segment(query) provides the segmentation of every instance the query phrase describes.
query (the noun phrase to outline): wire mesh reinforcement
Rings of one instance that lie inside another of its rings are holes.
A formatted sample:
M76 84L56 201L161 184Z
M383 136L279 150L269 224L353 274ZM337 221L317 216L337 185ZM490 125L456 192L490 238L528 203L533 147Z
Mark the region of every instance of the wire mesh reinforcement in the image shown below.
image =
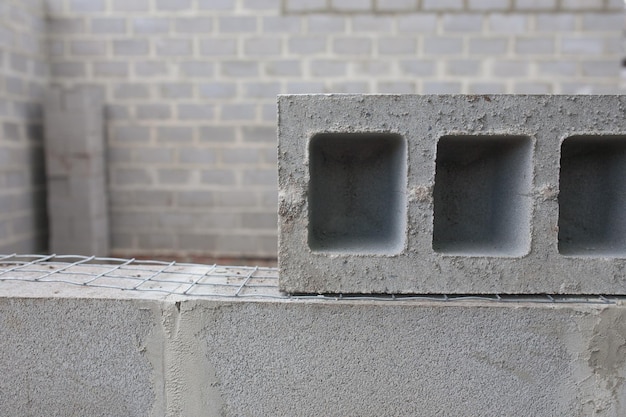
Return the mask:
M14 281L60 283L77 286L99 288L109 288L128 291L149 291L182 296L205 297L240 297L286 299L360 300L391 301L426 300L436 301L477 300L501 302L576 303L605 304L616 304L624 297L596 295L588 296L538 295L519 296L503 295L351 295L342 294L322 295L292 295L282 294L278 288L278 270L274 268L253 266L226 266L144 260L71 255L33 255L8 254L0 256L0 281Z

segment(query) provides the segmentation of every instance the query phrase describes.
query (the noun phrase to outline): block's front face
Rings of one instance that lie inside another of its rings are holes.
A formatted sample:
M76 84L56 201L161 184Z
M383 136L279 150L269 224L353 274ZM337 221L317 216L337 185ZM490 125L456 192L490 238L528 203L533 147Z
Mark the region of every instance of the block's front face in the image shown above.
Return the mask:
M322 133L311 137L309 144L309 165L308 244L311 251L323 253L390 254L398 253L403 250L406 222L406 141L398 134L376 133Z
M292 293L365 293L430 294L434 293L515 294L626 294L626 170L626 139L625 96L498 96L296 95L279 97L279 261L281 290Z
M559 225L559 251L565 255L620 257L626 257L626 136L608 136L580 135L566 138L561 146Z
M434 192L434 216L433 249L437 252L470 256L523 256L530 251L530 200L532 165L532 142L528 136L444 136L438 140Z

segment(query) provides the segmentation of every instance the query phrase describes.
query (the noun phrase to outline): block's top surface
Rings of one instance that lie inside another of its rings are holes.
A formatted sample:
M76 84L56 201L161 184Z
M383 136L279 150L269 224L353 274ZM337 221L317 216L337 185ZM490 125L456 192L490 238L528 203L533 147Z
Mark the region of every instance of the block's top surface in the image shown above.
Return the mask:
M293 293L399 293L626 294L626 177L626 96L520 95L374 95L320 94L279 96L279 253L280 289Z
M280 292L278 288L278 269L265 267L210 265L109 258L97 258L89 256L21 255L0 255L0 298L31 299L105 299L125 301L165 302L200 301L228 303L234 302L345 305L377 305L425 308L456 307L506 308L515 307L556 309L595 310L610 307L626 307L624 297L558 297L538 296L518 297L496 296L400 296L396 297L380 296L333 296L311 295L292 296Z

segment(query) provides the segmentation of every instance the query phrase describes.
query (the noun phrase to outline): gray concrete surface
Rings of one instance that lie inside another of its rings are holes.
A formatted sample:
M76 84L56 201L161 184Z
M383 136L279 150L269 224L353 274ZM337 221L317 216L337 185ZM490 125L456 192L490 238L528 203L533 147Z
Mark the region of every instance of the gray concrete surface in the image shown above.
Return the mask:
M47 249L47 222L43 143L42 108L43 92L49 80L48 50L45 46L47 37L46 8L44 1L2 0L0 6L0 109L0 253L38 253Z
M626 224L624 220L626 172L626 96L426 95L285 95L279 97L279 259L281 289L290 293L397 293L626 294ZM399 138L396 152L389 138Z
M44 112L45 126L45 145L49 230L49 251L53 253L107 256L109 252L109 214L105 146L103 97L98 89L83 87L66 88L60 87L51 87L46 95Z
M35 416L97 415L102 416L381 416L593 416L616 417L626 415L626 308L623 303L609 304L514 302L466 301L371 301L249 297L196 298L188 296L165 296L146 291L124 291L54 283L0 282L0 394L0 407L6 415Z

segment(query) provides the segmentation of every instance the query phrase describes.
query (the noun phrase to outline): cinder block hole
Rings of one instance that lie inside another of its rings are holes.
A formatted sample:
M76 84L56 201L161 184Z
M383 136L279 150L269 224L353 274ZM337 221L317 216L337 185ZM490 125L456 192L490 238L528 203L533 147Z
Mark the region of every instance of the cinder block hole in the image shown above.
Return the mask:
M312 137L309 143L309 166L310 172L309 195L309 219L308 242L310 250L324 252L376 254L395 254L401 252L404 246L406 223L406 140L398 134L386 133L321 133Z
M525 136L485 135L452 135L439 138L437 149L434 194L434 219L433 248L436 252L469 256L494 256L505 257L523 256L530 251L530 233L532 166L532 140Z
M558 242L559 252L566 255L577 255L611 257L626 257L626 135L581 135L567 138L563 141L561 150L558 234Z

